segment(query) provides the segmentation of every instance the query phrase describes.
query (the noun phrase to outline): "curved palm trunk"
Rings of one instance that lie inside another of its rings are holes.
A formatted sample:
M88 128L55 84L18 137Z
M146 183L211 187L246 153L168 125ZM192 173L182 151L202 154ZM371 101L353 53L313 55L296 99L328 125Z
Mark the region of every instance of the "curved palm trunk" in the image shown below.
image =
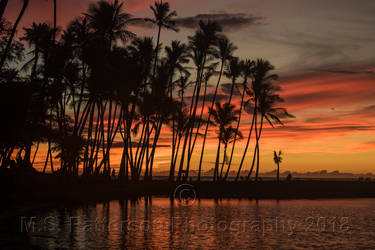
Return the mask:
M27 163L27 165L31 165L31 152L32 142L28 142L26 143L25 144L25 148L24 163Z
M208 131L209 123L211 117L211 113L209 111L208 115L207 122L205 130L204 136L201 153L199 164L198 173L198 181L200 181L201 173L203 158L205 147L206 140ZM211 105L211 109L215 108L214 107L215 102L218 90L219 85L221 80L222 74L223 72L224 62L222 61L218 80L216 86L213 98Z
M235 84L236 86L236 80L234 77L232 80L232 85L230 94L228 102L230 106L232 100L234 89Z
M159 48L160 41L161 29L161 25L159 25L158 28L158 34L157 39L156 50L154 62L153 76L155 76L157 67L158 56Z
M215 162L214 174L213 179L214 183L217 180L218 176L218 170L220 157L220 153L221 143L220 139L219 139L217 151L217 154Z
M56 40L57 22L57 5L56 0L54 0L54 15L53 26L54 24L53 28L54 26L53 39L54 44Z
M0 70L2 70L6 60L6 58L10 50L12 42L16 32L18 26L28 6L29 2L29 0L24 0L23 3L23 5L18 17L17 17L16 21L13 26L10 37L9 37L6 48L5 49L0 62Z
M1 0L0 3L0 19L2 19L4 13L7 5L8 4L8 0Z
M177 134L179 133L176 133L176 140L178 136L178 141L176 151L174 155L172 155L171 165L170 170L169 181L174 181L175 169L176 164L179 150L180 146L181 139L182 137ZM181 110L182 110L184 102L184 91L182 88L181 95L181 99L180 103L181 107L180 106Z
M38 142L34 153L33 159L31 163L33 165L35 161L36 156L38 152L40 144L40 142Z
M198 136L203 116L205 105L206 100L207 86L208 85L207 81L205 81L205 85L204 90L202 104L201 114L200 114L198 123L197 127L197 131L194 139L191 151L189 153L188 161L187 165L186 174L186 179L188 178L189 172L190 163L191 159L195 146Z
M172 142L171 159L170 168L170 172L168 180L171 181L173 181L170 179L174 178L174 158L176 151L177 135L175 127L175 123L176 117L174 113L172 120Z
M255 161L258 153L258 149L257 145L255 145L254 150L252 161L251 168L247 177L247 180L250 180L251 175L253 171L255 165Z
M207 57L207 53L205 53L201 66L201 69L197 71L199 71L197 82L198 86L197 88L197 92L195 98L196 99L194 104L193 111L193 112L190 117L192 118L192 125L189 134L188 153L185 180L188 178L188 174L190 166L190 163L192 155L195 145L195 143L192 143L192 140L194 129L195 120L197 111L200 94L201 89L202 85L202 80L204 72ZM196 130L196 133L199 133L199 125Z
M243 155L239 166L235 180L236 181L238 181L244 161L244 160L246 156L249 145L251 138L252 133L254 126L256 114L256 107L255 105L253 113L253 117L249 133L247 141Z
M175 128L174 121L173 119L173 125L172 130L173 130L172 139L172 145L171 156L170 171L168 180L171 181L174 177L174 158L176 153L176 149L177 137L175 132ZM172 118L174 119L176 118Z
M175 153L172 160L172 167L170 169L169 181L172 181L173 183L174 179L175 167L177 161L180 145L182 136L178 136L177 144L176 148L176 152Z
M34 62L31 74L31 82L33 82L35 80L36 76L37 67L39 60L39 48L37 45L35 48L35 53Z
M257 140L257 163L256 174L255 179L257 182L259 175L259 162L260 154L259 145L259 141L260 139L263 126L263 123L264 117L262 114L260 127L259 134Z
M150 158L150 165L149 176L148 176L150 181L152 181L153 165L155 153L157 145L157 144L160 134L162 126L163 123L161 121L160 124L155 132L155 136L151 153Z
M193 128L192 124L194 124L194 119L192 123L189 120L189 125L185 134L185 137L182 149L182 151L179 168L177 179L179 182L181 179L184 162L185 161L186 147L188 146L188 154L189 152L190 144L188 145L188 142L191 137L192 130ZM194 106L195 102L194 99L197 97L195 96L200 94L198 93L199 85L199 79L201 75L201 70L198 66L197 73L196 82L191 100L189 115L189 119L193 119L193 110L195 110Z
M257 154L258 146L257 148L258 135L258 131L257 127L258 121L257 117L258 115L256 109L255 110L255 126L254 124L255 128L254 127L255 131L256 142L253 155L253 158L250 171L249 172L247 178L247 180L250 180L251 174L252 174L255 162L255 161Z
M223 171L227 157L227 144L225 144L224 147L224 156L220 172L219 179L222 180Z
M237 134L236 132L234 139L233 144L229 161L227 170L224 177L224 180L226 180L228 176L232 162L234 153L234 151L237 139ZM243 92L241 96L241 100L239 113L239 117L237 123L236 130L238 133L241 120L242 110L243 109L244 97L246 88L245 87L246 86L244 83L244 86Z

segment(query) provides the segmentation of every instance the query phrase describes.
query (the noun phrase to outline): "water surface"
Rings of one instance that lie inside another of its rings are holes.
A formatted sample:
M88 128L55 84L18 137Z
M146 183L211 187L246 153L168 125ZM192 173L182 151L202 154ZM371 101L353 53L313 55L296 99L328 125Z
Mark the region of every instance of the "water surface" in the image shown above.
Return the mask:
M2 219L2 246L17 246L22 241L30 246L45 249L152 249L169 248L188 249L207 248L216 249L277 248L375 248L375 199L296 200L269 200L225 199L221 200L205 199L186 202L173 201L168 198L144 198L134 201L113 201L69 208L61 208L27 215L23 217L18 216L7 220Z

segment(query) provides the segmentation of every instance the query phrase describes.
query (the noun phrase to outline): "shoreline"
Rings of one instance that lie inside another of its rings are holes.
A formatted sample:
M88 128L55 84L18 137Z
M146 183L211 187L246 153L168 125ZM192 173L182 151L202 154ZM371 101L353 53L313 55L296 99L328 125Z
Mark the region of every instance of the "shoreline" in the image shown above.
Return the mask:
M20 175L2 173L0 177L0 191L6 205L1 208L1 214L13 208L31 207L59 206L115 200L130 200L142 197L169 197L173 199L193 199L200 198L225 199L229 198L238 199L320 199L353 198L375 198L375 181L321 180L297 180L276 182L272 180L255 181L241 181L213 182L209 181L171 182L160 180L150 181L142 181L138 183L122 182L115 180L101 178L69 177L46 174L28 173Z

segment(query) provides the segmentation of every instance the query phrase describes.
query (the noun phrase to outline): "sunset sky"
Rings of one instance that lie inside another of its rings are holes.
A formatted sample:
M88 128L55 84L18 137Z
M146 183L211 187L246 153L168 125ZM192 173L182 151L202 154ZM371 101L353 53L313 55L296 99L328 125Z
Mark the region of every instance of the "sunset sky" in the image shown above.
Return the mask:
M187 42L187 36L193 34L196 16L203 14L222 23L224 27L224 32L239 48L235 54L241 58L263 58L269 60L275 67L280 77L278 83L282 88L281 95L286 101L282 104L297 118L288 120L284 127L271 128L266 126L261 143L261 155L262 171L270 171L275 168L272 157L273 150L282 149L285 153L281 169L302 172L323 170L358 173L375 172L375 1L371 0L282 0L207 0L203 1L191 0L170 0L171 8L177 11L179 20L180 32L162 31L162 42L167 45L173 38ZM53 0L32 0L20 26L29 26L33 21L53 23ZM58 0L58 26L64 28L69 21L86 11L91 0ZM125 0L125 9L136 17L151 17L151 11L148 6L154 2L150 0ZM217 141L214 129L212 127L205 163L206 170L212 168ZM156 169L164 170L169 166L169 149L158 148ZM22 5L21 0L11 0L5 12L5 17L11 21L15 20ZM156 29L138 26L129 28L139 36L156 36ZM248 117L243 118L241 128L246 137L250 122ZM166 145L170 144L169 131L165 131L160 143ZM112 154L115 159L120 157L120 150L114 150ZM241 154L244 141L238 145L237 155ZM198 153L194 158L193 169L197 168ZM234 164L235 170L239 159L236 158ZM248 155L246 169L251 159ZM228 78L221 83L229 83Z

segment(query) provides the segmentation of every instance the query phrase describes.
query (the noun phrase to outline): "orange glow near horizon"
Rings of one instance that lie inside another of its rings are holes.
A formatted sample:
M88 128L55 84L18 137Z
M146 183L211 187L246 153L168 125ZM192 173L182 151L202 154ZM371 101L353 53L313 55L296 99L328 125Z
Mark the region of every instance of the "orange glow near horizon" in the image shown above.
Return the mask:
M357 81L352 77L341 77L336 75L328 74L324 76L314 76L303 79L298 78L285 81L281 80L279 84L284 87L281 94L286 100L280 105L287 108L297 118L286 121L285 126L278 126L274 128L269 125L265 124L260 143L261 155L261 172L273 171L275 167L273 160L273 150L281 149L284 153L284 160L281 165L282 171L311 172L323 170L349 173L374 173L373 164L375 157L375 108L371 103L371 96L375 96L375 77L367 77L359 76ZM207 171L213 168L216 155L216 151L218 142L215 128L210 126L204 158L203 170ZM251 115L243 113L240 127L245 139L237 142L233 161L232 170L236 171L244 149L251 122ZM158 147L156 153L154 172L166 172L170 167L171 147ZM198 139L196 145L192 159L191 170L198 170L202 139ZM171 132L168 126L164 125L158 145L171 145ZM113 148L111 152L111 166L117 169L121 160L122 148ZM322 90L321 85L326 82L332 83L327 91L335 93L339 91L343 94L333 99L329 96L319 94ZM244 170L248 170L251 165L255 138L253 136L244 165ZM296 99L306 93L316 98ZM239 103L239 97L233 99L233 103ZM361 93L365 93L366 98L359 98ZM37 160L42 163L44 156ZM310 93L316 93L315 97Z

